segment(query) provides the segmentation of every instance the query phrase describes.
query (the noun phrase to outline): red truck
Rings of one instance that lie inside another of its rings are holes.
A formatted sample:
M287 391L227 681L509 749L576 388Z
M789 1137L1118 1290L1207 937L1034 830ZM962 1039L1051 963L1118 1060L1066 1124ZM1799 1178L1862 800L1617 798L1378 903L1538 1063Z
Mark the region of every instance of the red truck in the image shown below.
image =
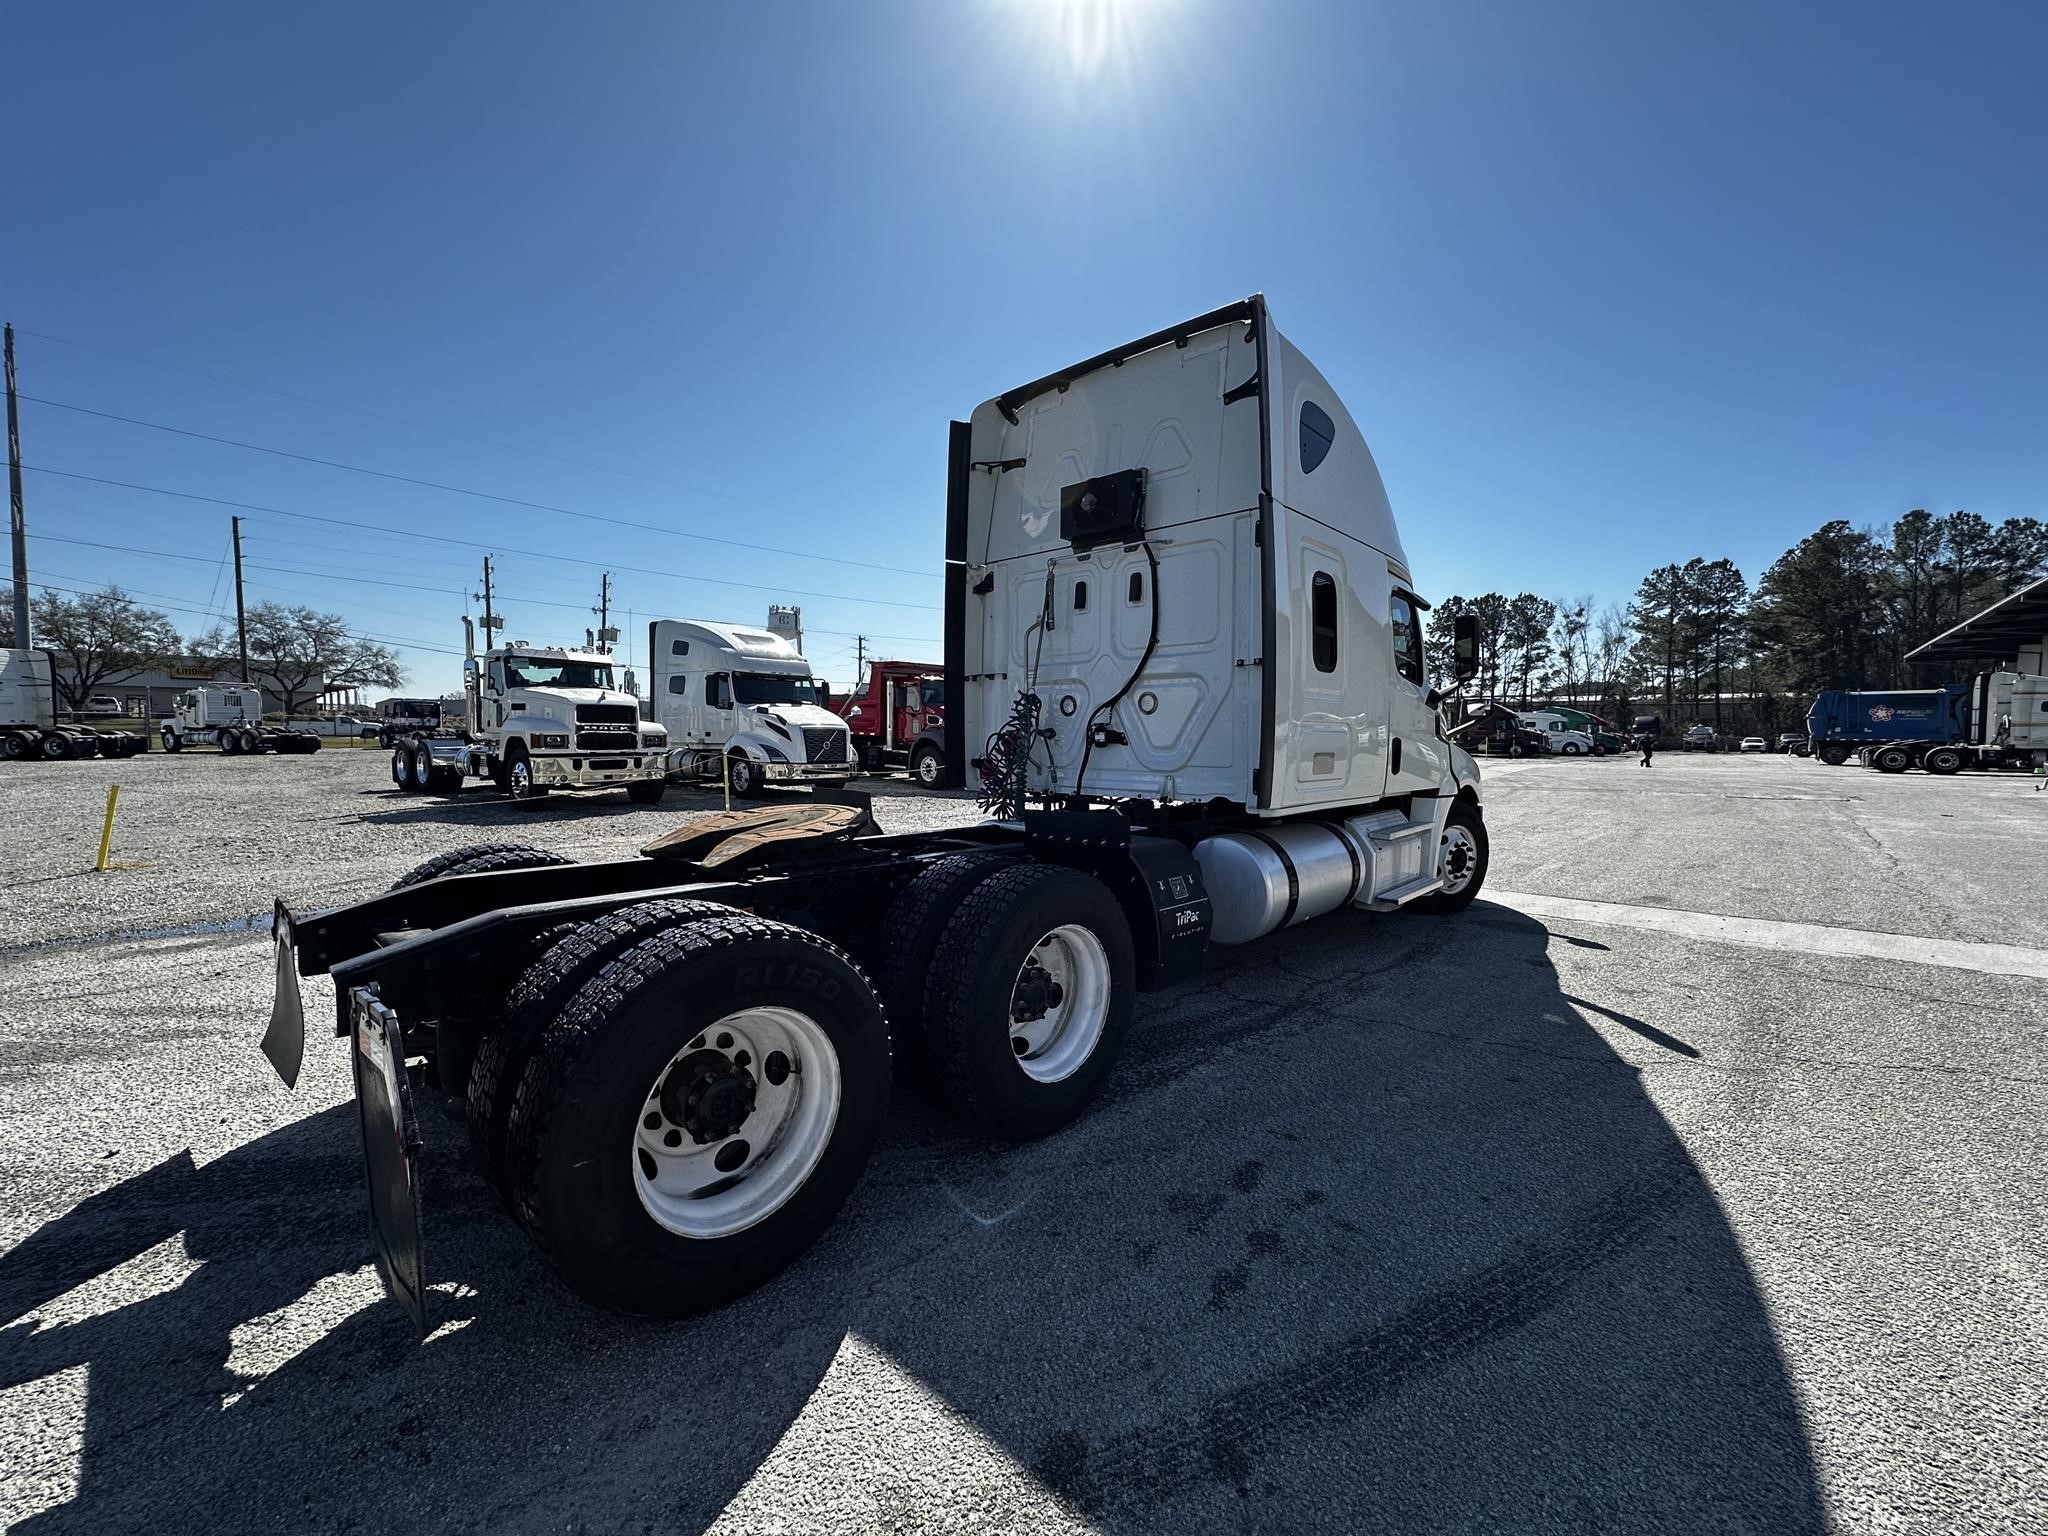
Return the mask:
M934 664L903 661L871 662L865 679L856 692L831 699L828 708L850 724L853 744L864 770L872 772L892 767L908 767L914 780L927 787L937 783L944 757L943 668Z

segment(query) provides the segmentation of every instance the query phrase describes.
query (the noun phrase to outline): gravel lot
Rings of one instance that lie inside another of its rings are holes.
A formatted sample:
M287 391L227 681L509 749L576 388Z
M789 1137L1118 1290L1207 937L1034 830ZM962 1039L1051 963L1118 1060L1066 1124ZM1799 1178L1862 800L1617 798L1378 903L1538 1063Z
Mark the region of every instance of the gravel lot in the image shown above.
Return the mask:
M2047 1134L2048 800L2027 777L1896 778L1790 758L1682 757L1488 765L1494 864L1486 897L1457 920L1339 914L1216 958L1201 982L1145 999L1126 1060L1090 1117L1031 1147L985 1145L905 1089L866 1180L828 1237L778 1282L710 1318L662 1325L593 1313L561 1290L471 1171L460 1124L427 1114L427 1251L440 1327L421 1347L370 1268L345 1052L316 1038L296 1095L256 1055L269 997L270 951L256 932L195 929L370 893L435 851L511 835L582 856L622 853L716 800L695 794L636 810L619 795L525 807L397 796L378 753L9 766L0 776L0 1085L0 1523L17 1532L308 1531L1753 1531L2048 1531L2048 1230L2040 1219ZM970 818L972 802L891 787L876 802L892 830ZM113 857L147 867L89 876L108 782L124 786Z

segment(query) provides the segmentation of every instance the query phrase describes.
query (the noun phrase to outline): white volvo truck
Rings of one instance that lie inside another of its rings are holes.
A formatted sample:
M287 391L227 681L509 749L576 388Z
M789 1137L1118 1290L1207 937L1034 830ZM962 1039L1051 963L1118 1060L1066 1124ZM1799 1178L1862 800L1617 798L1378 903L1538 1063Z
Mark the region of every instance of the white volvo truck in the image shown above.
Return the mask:
M466 620L464 713L444 711L438 727L397 740L391 754L391 775L401 790L454 795L472 780L483 780L513 799L536 800L554 790L624 788L637 805L659 802L666 784L668 733L660 723L642 720L637 697L616 680L612 658L603 652L517 644L474 654L472 628Z
M669 731L671 776L681 781L718 783L722 774L734 795L751 795L765 785L808 784L842 788L858 768L847 722L826 708L826 687L791 640L772 631L699 621L661 620L650 623L649 633L654 715Z
M1371 454L1335 392L1250 298L992 398L951 431L947 504L945 664L950 776L979 783L991 819L943 832L882 833L856 791L685 822L632 857L571 864L543 850L495 844L430 860L387 894L318 914L275 908L276 988L264 1052L291 1083L305 1043L300 976L333 977L333 1032L352 1041L375 1236L394 1294L427 1326L411 1063L430 1087L463 1100L479 1166L566 1281L595 1303L675 1315L724 1302L780 1270L833 1219L874 1148L889 1092L891 1047L923 1054L950 1107L998 1137L1040 1137L1084 1113L1124 1043L1137 993L1193 978L1208 951L1343 909L1461 912L1482 888L1489 857L1475 762L1445 738L1421 643L1422 606ZM1476 634L1460 621L1457 675L1476 670Z

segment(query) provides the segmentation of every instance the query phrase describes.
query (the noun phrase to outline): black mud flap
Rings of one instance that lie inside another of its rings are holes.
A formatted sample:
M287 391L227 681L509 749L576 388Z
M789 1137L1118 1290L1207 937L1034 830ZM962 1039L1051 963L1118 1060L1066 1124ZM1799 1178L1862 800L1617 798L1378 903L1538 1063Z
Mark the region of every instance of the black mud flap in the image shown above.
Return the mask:
M371 987L356 987L349 992L355 1085L361 1122L371 1221L382 1272L391 1294L410 1314L424 1339L428 1331L422 1245L418 1172L422 1144L406 1071L401 1026L395 1013L378 1001Z
M260 1048L286 1086L294 1089L302 1066L304 1049L304 1014L297 972L295 935L291 913L280 898L274 908L275 985L272 1012Z

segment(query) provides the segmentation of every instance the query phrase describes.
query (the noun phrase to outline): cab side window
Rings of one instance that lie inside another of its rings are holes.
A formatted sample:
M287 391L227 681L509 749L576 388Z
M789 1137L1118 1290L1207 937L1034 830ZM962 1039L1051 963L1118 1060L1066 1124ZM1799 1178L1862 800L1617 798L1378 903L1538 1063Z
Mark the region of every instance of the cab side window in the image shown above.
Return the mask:
M1316 671L1327 674L1336 671L1338 656L1338 629L1336 585L1333 577L1325 572L1318 571L1312 574L1310 623L1311 633L1311 660Z
M490 690L501 694L505 688L504 666L502 660L492 660L489 664L488 670Z
M1390 618L1395 665L1399 674L1408 680L1419 685L1424 681L1422 642L1417 616L1412 604L1397 592L1392 598Z

